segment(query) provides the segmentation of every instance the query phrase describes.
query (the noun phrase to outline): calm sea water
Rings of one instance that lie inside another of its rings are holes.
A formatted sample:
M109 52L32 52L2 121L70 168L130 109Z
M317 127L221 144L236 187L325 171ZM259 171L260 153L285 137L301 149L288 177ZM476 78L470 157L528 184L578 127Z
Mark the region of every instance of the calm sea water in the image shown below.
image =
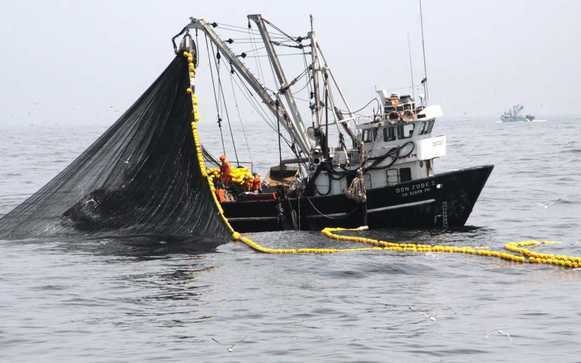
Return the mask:
M581 361L581 271L530 265L516 265L492 259L456 255L369 253L317 256L275 256L258 254L235 242L201 254L187 245L160 241L81 240L72 242L54 241L0 241L0 361L282 361L434 362L499 361ZM493 162L495 168L467 224L475 227L456 232L418 231L371 231L385 239L499 247L505 242L533 238L560 241L549 250L581 256L581 118L554 118L546 122L526 124L499 124L492 120L442 120L433 133L448 135L448 156L435 164L437 172ZM0 128L0 215L7 212L52 178L104 130L104 126L12 122ZM274 245L316 245L324 240L317 232L253 233L252 238ZM253 155L265 155L266 161L276 160L275 143L261 125L250 125L248 132L253 141ZM206 132L204 141L217 144L217 139Z

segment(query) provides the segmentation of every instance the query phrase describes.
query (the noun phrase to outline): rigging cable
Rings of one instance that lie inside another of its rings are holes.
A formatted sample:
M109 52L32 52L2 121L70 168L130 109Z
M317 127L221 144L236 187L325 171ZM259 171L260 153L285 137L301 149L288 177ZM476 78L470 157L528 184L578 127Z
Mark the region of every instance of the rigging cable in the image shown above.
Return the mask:
M222 120L220 116L220 106L218 102L214 77L213 68L211 60L208 37L204 33L205 37L206 45L209 65L212 84L212 87L217 115L217 122L219 129L223 155L226 155L226 151L223 132L221 122Z
M234 79L236 85L239 89L245 98L251 106L255 111L271 129L273 131L276 133L277 131L276 125L272 123L267 115L266 111L263 110L262 105L258 100L256 100L254 95L252 92L240 77L237 73L235 73L239 80ZM281 134L282 141L284 141L287 146L292 150L291 144L284 135ZM242 86L243 86L250 96L249 96L243 91ZM241 86L239 85L239 81L243 85ZM295 156L297 156L295 152Z
M245 33L249 32L248 27L231 25L222 23L218 23L219 27L225 31L236 32L241 33ZM272 38L283 39L288 39L288 37L282 34L274 34L270 37ZM260 35L260 33L256 30L251 30L249 31L256 35Z
M302 55L302 53L281 53L276 55L279 57L294 56ZM258 59L263 58L267 58L270 56L266 55L248 55L245 57L249 58L253 58Z
M264 74L262 69L261 60L257 57L255 57L255 62L257 66L257 72L260 79L264 82ZM248 34L251 38L253 46L253 49L256 50L257 48L257 43L255 39L255 37L251 30L251 23L249 19L248 22L248 29L247 27Z
M252 49L244 51L244 52L248 57L248 53L261 51L262 50L267 48L265 47L257 47L256 44L252 44L255 46Z
M282 157L281 140L280 123L280 119L279 108L280 104L278 100L276 102L276 111L277 125L277 129L279 157L279 168L282 169Z
M341 120L339 120L335 112L336 106L333 95L333 89L328 81L330 75L332 78L332 73L326 67L325 72L326 88L328 93L329 101L334 118L337 131L340 136L340 141L341 145L346 157L346 160L349 160L347 149L344 144L343 134L342 135L341 127L348 127L348 122L341 125ZM327 105L324 107L328 107ZM340 94L340 89L339 92Z
M303 47L302 52L305 69L309 70L310 68L311 70L311 66L309 66L309 64L307 60L307 53ZM308 88L309 90L309 94L313 93L312 92L311 84L310 83L310 79L312 76L313 75L309 74L309 78L307 81Z
M259 101L256 100L254 95L237 73L234 74L240 79L234 78L234 83L240 91L246 100L249 104L265 123L276 133L276 126L269 119L266 112L262 107ZM284 142L288 144L288 142L285 138Z
M274 85L275 89L279 89L284 85L280 84L278 87L277 85L279 84L272 60L271 60L269 56L269 60L268 65L269 63L270 67L272 73ZM291 149L296 156L300 161L301 157L301 150L297 151L296 150L292 145L294 145L294 142L291 146ZM294 128L294 115L293 115L291 123L292 123ZM277 100L279 100L278 92L276 93L275 93ZM300 229L300 220L299 222L299 231ZM282 103L282 100L278 101L279 102Z
M362 111L374 102L374 101L377 102L381 110L381 106L377 97L373 97L373 98L369 100L370 101L360 108L350 112L354 114ZM339 110L343 113L349 113L343 110Z
M301 37L293 37L289 35L278 27L266 19L264 18L261 19L265 22L265 23L269 25L281 34L286 37L290 40L296 43L300 44L303 38Z
M291 92L291 93L295 99L301 101L305 102L309 102L309 100L298 97L296 97L296 94L298 94L310 86L310 79L307 78L306 80L306 84L299 89L295 91ZM309 91L310 93L310 90Z
M235 73L233 68L231 68L231 73L230 77L231 87L233 97L237 113L241 127L243 135L246 145L248 153L250 157L250 161L253 162L253 157L252 153L248 139L245 127L244 126L243 120L238 103L234 86L234 80L233 82L234 77L233 74Z
M308 72L309 68L307 67L297 76L285 85L279 90L279 93L283 93L290 89L293 86L304 77L308 76ZM293 92L291 90L291 94L297 93L303 90L303 89L307 87L305 86L300 89L300 90Z
M325 132L324 139L325 147L323 151L327 155L323 155L327 158L330 158L328 141L329 123L329 117L328 108L329 96L328 87L325 87Z
M218 88L224 108L225 113L231 138L233 148L235 155L237 166L240 167L240 162L233 133L228 109L221 79L220 71L221 67L220 59L221 57L219 51L215 51L213 44L211 44L212 51L215 55L214 60L216 66L216 70L218 82Z
M250 99L246 93L242 92L243 96L248 100L252 100L254 102L249 102L251 105L259 115L271 129L276 132L289 147L295 156L300 160L300 154L281 133L276 131L275 125L271 122L269 122L269 118L266 114L262 107L262 103L258 102L252 92L241 78L239 74L235 73L241 83L247 91L250 96ZM247 32L248 36L253 40L255 35L260 35L260 33L251 30L250 21L247 29L239 27L233 26L225 26L228 27L243 29ZM258 59L256 60L258 71L262 76L264 82L264 76L262 67L261 63ZM273 76L275 86L277 84L276 77L274 70L273 65L269 62ZM257 42L251 42L254 46L254 52L255 52L264 48L257 48ZM238 82L235 82L239 88L241 88L238 84ZM271 90L269 91L276 95L272 90ZM267 89L264 85L263 87ZM277 37L276 35L273 37ZM220 77L219 80L220 83Z

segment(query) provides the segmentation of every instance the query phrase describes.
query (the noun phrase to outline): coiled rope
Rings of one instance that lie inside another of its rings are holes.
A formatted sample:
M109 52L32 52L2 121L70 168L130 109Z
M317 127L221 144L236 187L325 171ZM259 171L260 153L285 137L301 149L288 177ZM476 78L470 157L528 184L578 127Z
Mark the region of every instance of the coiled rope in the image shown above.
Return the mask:
M330 239L347 242L363 244L367 247L345 248L273 248L265 246L235 231L226 217L216 195L213 180L208 174L198 131L199 114L198 109L198 100L195 90L195 80L196 72L193 55L187 51L182 53L187 59L190 78L190 86L185 91L191 95L193 108L191 125L201 174L207 182L220 217L231 234L233 240L242 242L255 251L268 254L329 254L351 252L376 251L388 251L404 253L440 253L473 255L496 258L514 263L529 264L539 264L557 266L565 268L581 268L581 257L544 253L532 251L530 248L548 244L552 242L546 241L529 240L517 242L511 242L504 245L506 251L483 248L441 245L410 243L400 243L359 236L345 235L337 232L354 231L362 231L368 228L362 227L354 229L338 228L325 228L320 232Z

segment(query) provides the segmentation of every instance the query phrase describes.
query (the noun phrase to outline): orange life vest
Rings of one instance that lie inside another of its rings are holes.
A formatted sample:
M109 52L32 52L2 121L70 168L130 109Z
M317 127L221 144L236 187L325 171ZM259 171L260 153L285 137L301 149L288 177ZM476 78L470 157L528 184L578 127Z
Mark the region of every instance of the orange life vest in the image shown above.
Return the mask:
M252 191L256 192L260 191L261 187L261 181L260 176L256 175L253 180L252 183Z
M219 202L221 203L225 201L226 201L225 190L220 188L216 188L218 189L215 189L216 195Z

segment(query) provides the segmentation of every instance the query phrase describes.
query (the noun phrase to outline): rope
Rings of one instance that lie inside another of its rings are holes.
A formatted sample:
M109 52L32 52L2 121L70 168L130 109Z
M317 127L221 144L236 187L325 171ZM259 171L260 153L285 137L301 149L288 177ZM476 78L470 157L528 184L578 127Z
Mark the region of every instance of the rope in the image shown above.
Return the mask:
M252 92L237 73L234 74L239 78L234 80L236 85L250 105L254 110L262 119L276 134L277 128L269 119L266 113L263 109L261 103L257 100ZM289 148L291 144L284 135L281 135L282 139ZM242 87L240 86L238 82L242 83ZM246 92L249 94L247 96Z
M240 162L233 133L227 105L222 83L220 71L221 67L219 52L215 52L214 46L212 42L211 47L213 54L215 54L214 61L215 63L218 82L218 89L220 94L226 117L231 138L233 148L236 160L238 166L240 166Z
M370 251L388 251L404 253L436 253L463 254L495 258L515 263L528 264L539 264L555 266L566 268L581 268L581 257L544 253L533 251L529 248L550 244L552 242L531 240L516 242L510 242L504 245L505 251L494 250L486 248L412 243L414 242L400 243L358 236L344 235L337 232L350 231L359 231L366 230L367 226L354 229L338 228L325 228L320 232L328 238L339 241L359 243L366 245L366 247L350 248L273 248L265 246L235 231L226 217L216 195L213 180L208 174L198 131L199 114L198 109L198 98L194 91L194 82L196 73L192 54L184 51L183 55L187 58L190 77L190 86L185 91L192 96L192 132L197 154L198 164L202 176L206 179L219 216L232 236L233 240L242 242L255 251L270 254L328 254Z
M246 146L250 159L251 162L253 162L253 157L252 153L248 139L246 130L240 110L236 95L235 88L234 89L233 72L235 71L231 70L230 80L232 93L238 117L241 127Z
M256 30L249 29L248 27L234 25L222 23L217 23L218 27L226 31L242 33L252 32L254 34L260 36L260 32ZM271 34L271 37L274 38L287 39L286 35L280 34Z
M217 115L217 121L219 129L223 155L226 155L226 152L223 132L221 124L220 110L220 106L218 102L215 83L214 79L213 68L210 56L209 43L207 35L205 37L208 59L208 65L209 65L212 84L212 88L214 97L215 104Z
M361 112L362 111L374 102L377 102L379 106L380 105L379 100L375 97L371 98L368 103L356 110L350 112L354 114ZM339 110L343 113L348 113L347 111L341 110ZM381 109L381 106L380 107Z
M264 83L264 74L262 70L261 61L259 58L256 58L255 61L257 67L257 71L259 78L263 80ZM252 44L254 49L256 50L257 48L257 43L254 36L251 32L250 22L249 21L248 28L248 33L251 38Z
M317 208L309 197L305 197L305 198L309 203L315 212L321 216L327 219L332 220L339 220L343 218L339 217L333 217L326 214L321 211ZM357 207L351 211L350 210L347 214L349 215L354 212Z
M294 149L293 145L282 133L278 133L277 128L273 123L269 121L269 117L266 114L262 107L262 103L257 100L254 94L248 87L242 78L238 73L235 73L240 83L248 93L249 97L246 94L238 84L238 82L235 82L236 84L242 92L242 93L252 106L263 119L265 122L274 132L279 134L284 142L298 159L300 159L299 153Z

